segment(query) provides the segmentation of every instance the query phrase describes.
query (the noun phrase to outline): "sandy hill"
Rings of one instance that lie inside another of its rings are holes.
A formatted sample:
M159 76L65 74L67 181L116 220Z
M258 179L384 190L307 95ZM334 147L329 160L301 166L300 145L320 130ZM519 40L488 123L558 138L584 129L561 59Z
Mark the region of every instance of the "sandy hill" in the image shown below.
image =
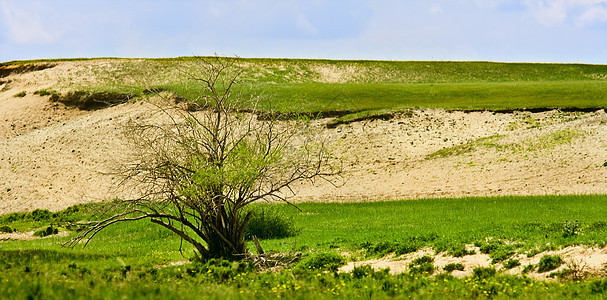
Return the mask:
M431 197L448 197L502 195L585 194L607 193L607 115L604 110L585 112L548 111L539 113L521 112L505 113L432 110L411 110L387 120L367 120L325 129L333 141L334 152L344 161L345 180L338 188L320 180L314 184L305 183L297 186L298 194L291 199L297 201L369 201ZM122 136L121 127L129 118L149 116L145 103L131 102L103 109L86 111L68 107L34 92L51 88L60 90L60 82L75 71L105 64L104 60L59 62L50 66L0 73L0 213L24 211L40 208L58 210L77 203L106 200L117 195L112 192L112 176L108 174L117 161L125 159L129 152L129 141ZM315 124L321 127L326 120L316 120Z

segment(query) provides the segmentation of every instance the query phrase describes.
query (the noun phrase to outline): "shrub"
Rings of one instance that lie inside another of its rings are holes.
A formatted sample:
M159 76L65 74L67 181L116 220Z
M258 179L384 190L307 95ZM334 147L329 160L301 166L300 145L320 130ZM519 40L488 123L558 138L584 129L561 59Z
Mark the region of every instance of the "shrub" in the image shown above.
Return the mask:
M370 242L361 243L361 247L366 248L366 254L370 256L383 256L393 252L397 256L417 251L420 247L426 243L426 242L435 240L438 236L435 234L430 234L428 235L416 236L405 238L404 240L396 242L381 242L375 245Z
M450 249L448 250L448 254L449 254L455 257L462 257L467 255L471 255L475 254L475 251L473 250L468 251L465 246L465 244L460 244L456 245L452 245Z
M510 259L503 264L504 268L509 269L511 269L517 267L521 265L520 261L516 259Z
M492 259L492 263L494 264L505 260L511 257L515 252L512 250L508 248L503 248L498 250L491 253L490 256Z
M411 274L431 275L434 273L435 268L433 264L431 263L421 263L423 264L415 265L410 265L410 270L409 270Z
M370 256L384 256L388 254L393 253L396 255L401 255L417 251L419 245L410 241L405 241L403 242L381 242L375 245L368 243L366 243L361 246L367 248L366 254Z
M421 257L420 257L413 260L411 264L409 265L410 269L409 271L411 274L415 274L430 275L434 273L435 268L433 264L434 259L431 257L426 255Z
M496 274L496 270L497 269L493 268L478 267L473 269L473 276L479 279L485 279L491 277L492 277Z
M405 243L398 244L396 245L395 254L397 255L401 255L414 252L418 250L419 248L419 246L418 245L411 242L403 242Z
M373 275L374 271L375 272L373 268L369 265L362 265L360 266L354 267L354 269L352 271L352 276L357 279L359 279L368 276Z
M26 96L26 93L27 92L23 91L18 93L12 96L15 97L21 97L19 98L24 97Z
M607 227L607 222L603 221L596 221L587 226L588 230L591 231L602 231L606 229Z
M558 255L545 255L540 258L540 260L538 264L538 272L543 273L541 272L545 272L553 270L559 267L563 262L562 258Z
M589 283L590 289L593 294L602 293L607 290L607 279L601 278L603 279L599 279L593 280Z
M86 91L71 91L65 94L61 94L54 92L50 92L50 100L56 102L60 102L68 106L75 107L83 110L92 111L128 102L131 99L137 95L126 93L112 92L102 91L98 92Z
M44 96L52 95L56 95L57 93L55 91L46 89L41 89L43 90L38 90L34 92L35 95Z
M456 270L460 271L464 271L465 268L463 264L459 263L452 263L445 265L443 268L443 270L447 272L451 272Z
M412 261L412 264L418 265L424 263L433 263L434 259L431 256L425 255L424 256L417 258Z
M48 227L47 228L38 230L39 231L34 232L34 236L40 237L44 237L58 233L58 229L53 227L52 225Z
M3 233L11 233L15 231L10 227L5 225L4 225L2 226L0 226L0 232Z
M42 221L51 219L53 217L53 213L47 210L43 209L36 209L29 214L29 218L35 221Z
M395 243L387 242L381 242L375 245L368 243L364 245L362 245L367 247L367 255L374 255L383 256L393 252L396 250L396 245Z
M562 280L573 278L576 274L577 273L573 270L568 268L565 268L560 271L556 272L553 272L548 275L549 278L555 278L555 277Z
M299 267L308 270L326 270L336 272L339 267L345 264L346 261L344 257L338 254L330 253L318 253L320 254L313 255L302 261L299 265Z
M492 259L492 263L494 264L505 260L512 256L515 253L513 245L506 245L501 241L493 241L486 243L479 243L480 252L484 254L489 254Z
M580 224L578 220L574 220L576 221L565 221L563 224L563 237L566 238L578 235L580 231Z
M452 275L447 273L440 273L435 276L435 280L438 282L442 281L445 282L450 281L455 279L457 278Z
M251 262L245 260L232 262L224 259L218 259L213 258L203 261L195 261L187 267L185 269L186 274L192 277L203 276L207 276L217 281L226 281L231 279L239 274L248 273L254 270L254 267Z
M525 266L522 271L522 274L527 274L535 270L536 268L536 266L532 264L528 264L530 265Z
M1 223L5 224L14 222L18 220L20 220L26 217L26 214L22 213L9 213L11 214L7 214L0 217L0 223Z
M492 242L490 243L482 244L479 246L480 250L481 253L486 254L490 254L496 250L500 247L500 244L496 242Z
M298 230L294 226L291 218L287 217L281 212L273 208L264 207L259 209L252 209L253 213L251 218L245 228L245 239L251 239L253 235L260 239L274 239L295 236Z

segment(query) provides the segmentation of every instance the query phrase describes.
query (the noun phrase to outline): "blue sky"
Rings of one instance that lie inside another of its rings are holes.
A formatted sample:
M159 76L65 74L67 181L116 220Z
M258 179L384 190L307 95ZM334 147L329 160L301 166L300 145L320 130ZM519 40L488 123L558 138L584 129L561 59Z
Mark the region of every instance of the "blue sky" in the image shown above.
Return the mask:
M284 0L268 1L226 0L174 1L138 0L0 0L0 61L47 58L94 57L166 57L219 54L228 56L351 59L404 60L468 60L534 62L563 62L607 64L607 0L382 0Z

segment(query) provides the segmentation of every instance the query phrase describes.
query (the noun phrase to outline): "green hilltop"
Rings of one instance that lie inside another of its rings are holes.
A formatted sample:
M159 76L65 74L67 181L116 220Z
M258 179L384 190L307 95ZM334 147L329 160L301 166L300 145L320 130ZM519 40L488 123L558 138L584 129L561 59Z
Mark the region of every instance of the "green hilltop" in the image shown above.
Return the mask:
M348 113L398 111L414 108L437 108L463 110L538 110L550 109L581 110L601 109L607 107L607 65L522 63L423 61L379 61L291 59L219 58L225 60L233 60L243 68L243 73L234 91L246 97L250 95L262 95L262 100L257 108L281 112L314 113L343 115ZM183 98L196 99L201 88L190 79L196 72L200 57L180 57L155 59L121 59L115 58L20 61L4 63L0 68L15 65L67 62L78 63L97 60L105 63L90 64L87 69L77 71L72 78L61 80L60 84L69 90L128 93L137 96L143 95L146 90L168 90ZM243 102L243 109L252 109Z

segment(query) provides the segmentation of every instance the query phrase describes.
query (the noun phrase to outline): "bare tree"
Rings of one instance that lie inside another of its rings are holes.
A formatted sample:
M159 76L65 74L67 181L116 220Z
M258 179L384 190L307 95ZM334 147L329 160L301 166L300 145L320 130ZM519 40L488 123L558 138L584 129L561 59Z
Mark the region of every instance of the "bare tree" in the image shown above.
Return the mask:
M135 199L113 201L111 216L86 230L70 241L69 246L74 246L82 240L87 243L100 231L116 222L147 219L170 230L192 245L202 257L217 257L234 258L247 252L243 231L252 214L244 209L248 204L264 200L277 200L289 203L285 195L292 193L291 184L303 180L310 180L340 172L331 162L331 157L322 139L318 139L306 122L295 120L280 121L271 117L260 121L256 114L239 110L245 99L252 107L256 107L258 98L244 98L232 93L233 88L242 72L235 58L201 58L199 72L190 76L204 88L199 98L194 100L205 110L191 111L191 101L164 106L157 106L163 118L145 121L132 121L127 130L137 154L133 161L119 169L121 186L135 186L141 194Z

